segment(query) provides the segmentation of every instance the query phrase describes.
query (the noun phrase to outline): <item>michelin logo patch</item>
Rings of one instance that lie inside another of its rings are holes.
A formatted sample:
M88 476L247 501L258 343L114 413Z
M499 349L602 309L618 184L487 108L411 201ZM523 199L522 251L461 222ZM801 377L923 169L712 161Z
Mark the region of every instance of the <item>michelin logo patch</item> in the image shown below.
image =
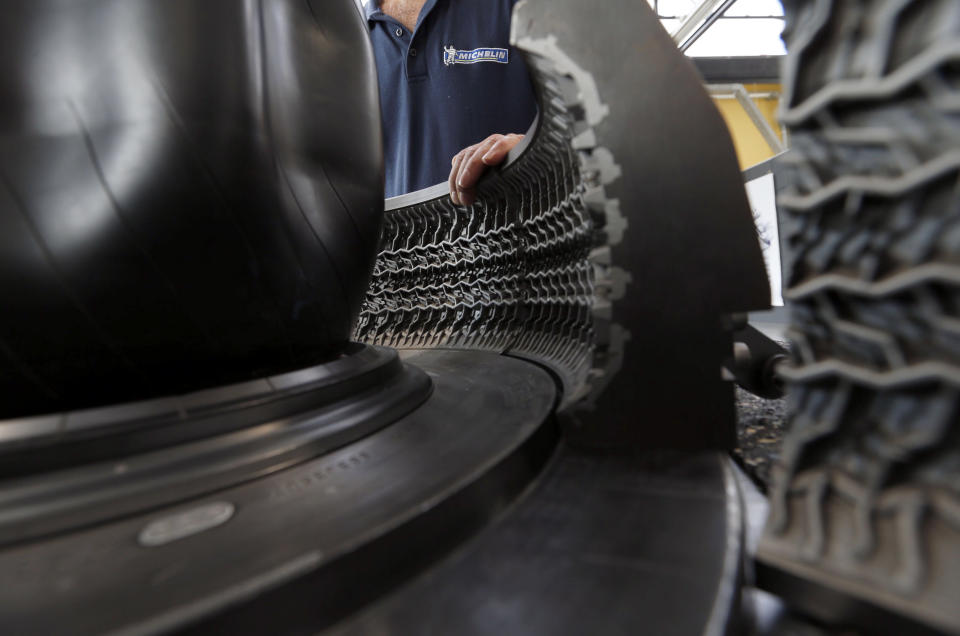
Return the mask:
M471 50L458 50L450 45L443 48L443 61L445 65L462 64L472 64L480 62L492 62L506 64L509 62L509 50L502 48L478 48Z

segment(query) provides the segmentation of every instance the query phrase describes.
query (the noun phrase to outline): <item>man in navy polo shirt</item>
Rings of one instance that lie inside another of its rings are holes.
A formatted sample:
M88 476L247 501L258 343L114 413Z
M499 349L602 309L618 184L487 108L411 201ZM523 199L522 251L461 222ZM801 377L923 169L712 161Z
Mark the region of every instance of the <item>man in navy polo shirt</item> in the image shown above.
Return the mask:
M510 21L514 0L369 0L365 8L377 66L383 120L386 169L386 196L391 197L427 187L448 179L454 203L468 205L475 200L475 186L486 167L499 164L533 122L536 112L535 96L522 55L509 45Z

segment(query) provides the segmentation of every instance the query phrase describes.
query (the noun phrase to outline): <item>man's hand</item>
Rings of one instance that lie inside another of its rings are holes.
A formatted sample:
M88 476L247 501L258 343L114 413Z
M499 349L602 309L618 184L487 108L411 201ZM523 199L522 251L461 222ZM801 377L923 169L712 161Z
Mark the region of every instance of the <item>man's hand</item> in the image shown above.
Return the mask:
M486 168L502 163L511 149L524 138L523 134L510 134L504 135L494 134L482 141L466 148L455 155L452 160L452 166L449 178L450 197L455 205L471 205L476 199L476 185Z

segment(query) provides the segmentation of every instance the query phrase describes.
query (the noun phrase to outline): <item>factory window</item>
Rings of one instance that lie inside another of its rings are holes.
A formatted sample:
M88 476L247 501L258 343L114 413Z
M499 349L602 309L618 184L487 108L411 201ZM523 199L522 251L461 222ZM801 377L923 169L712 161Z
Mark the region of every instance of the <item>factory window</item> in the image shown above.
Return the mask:
M686 49L686 54L693 57L756 56L782 55L786 52L780 36L784 21L781 0L737 0ZM723 6L723 0L647 0L656 12L668 33L677 35L691 16L704 16ZM687 27L687 37L704 23L701 19ZM686 38L682 32L677 39L679 44Z

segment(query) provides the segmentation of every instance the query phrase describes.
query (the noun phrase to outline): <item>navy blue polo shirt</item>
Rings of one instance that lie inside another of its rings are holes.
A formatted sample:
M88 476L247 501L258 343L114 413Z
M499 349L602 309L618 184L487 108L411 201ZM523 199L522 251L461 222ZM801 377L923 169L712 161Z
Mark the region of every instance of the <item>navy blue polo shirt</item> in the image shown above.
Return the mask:
M379 0L369 0L366 10L377 67L383 120L386 173L386 196L390 197L421 189L447 180L453 155L495 133L525 133L536 116L536 101L526 65L519 52L509 45L511 13L516 0L427 0L413 32L379 10Z

